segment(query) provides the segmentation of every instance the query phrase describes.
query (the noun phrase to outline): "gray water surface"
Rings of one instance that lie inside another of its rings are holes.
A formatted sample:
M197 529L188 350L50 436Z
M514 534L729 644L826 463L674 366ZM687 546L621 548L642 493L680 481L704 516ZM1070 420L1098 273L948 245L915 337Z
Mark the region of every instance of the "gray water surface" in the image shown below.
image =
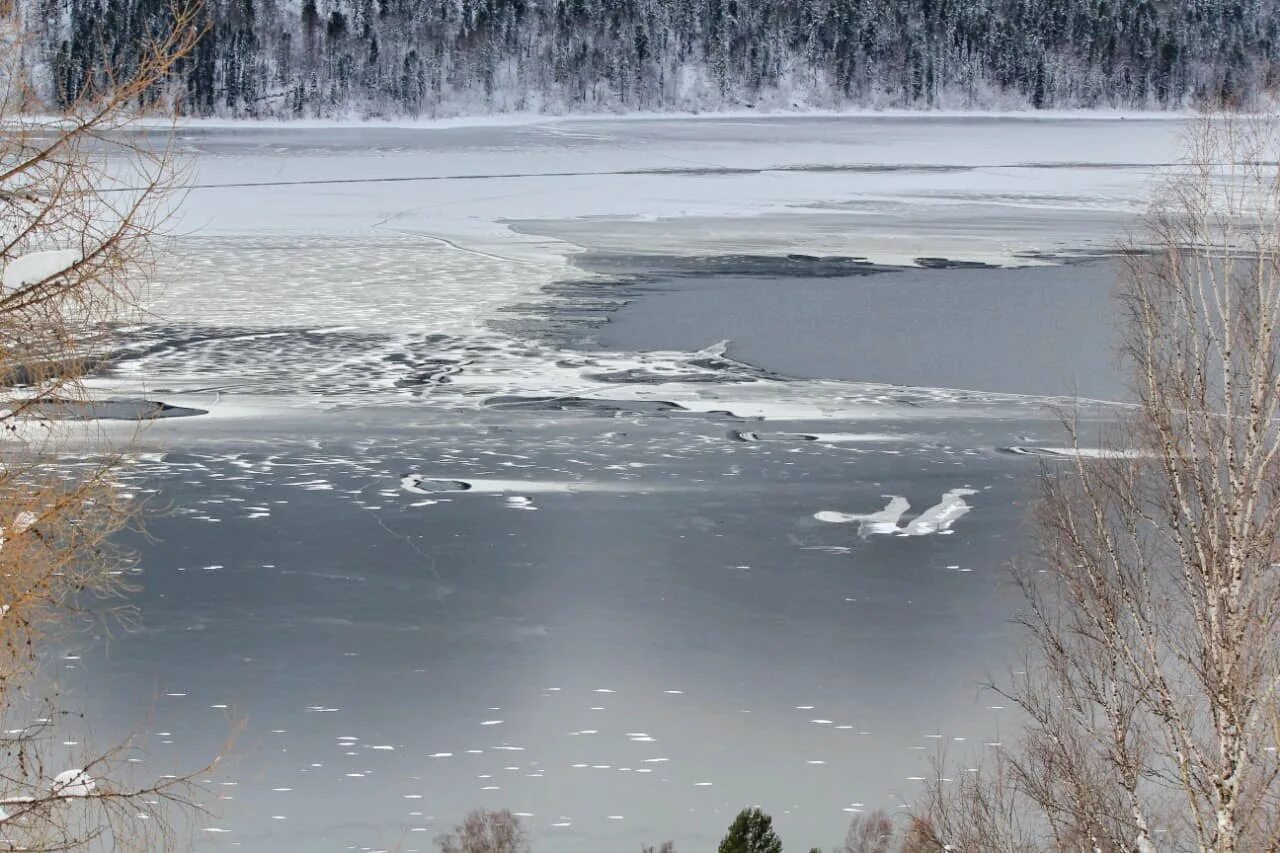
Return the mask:
M889 383L1033 395L1121 399L1127 396L1116 343L1119 306L1112 297L1118 267L1109 259L1049 267L912 269L849 276L798 274L783 269L777 275L762 267L752 275L672 276L649 258L629 257L608 267L628 267L645 278L627 288L627 300L597 331L599 345L616 350L699 350L726 339L733 358L788 377Z
M185 133L200 186L187 197L177 259L161 269L162 314L131 327L101 381L113 395L146 394L210 414L156 421L134 446L126 486L155 510L139 537L138 622L108 638L70 637L50 660L71 706L83 708L95 743L137 732L141 772L174 773L203 765L241 721L231 759L207 778L213 813L195 827L200 848L272 851L431 849L431 838L479 806L520 812L540 853L624 853L671 838L682 852L712 849L737 810L755 803L773 815L789 849L837 845L854 814L913 800L940 746L970 758L1011 720L977 685L1018 660L1004 565L1024 552L1039 459L1006 451L1063 441L1047 395L1116 396L1106 263L1019 269L910 267L914 257L1087 256L1106 245L1166 152L1173 124L855 117L832 119L546 123L513 129L193 129ZM852 519L905 503L899 522L875 529Z

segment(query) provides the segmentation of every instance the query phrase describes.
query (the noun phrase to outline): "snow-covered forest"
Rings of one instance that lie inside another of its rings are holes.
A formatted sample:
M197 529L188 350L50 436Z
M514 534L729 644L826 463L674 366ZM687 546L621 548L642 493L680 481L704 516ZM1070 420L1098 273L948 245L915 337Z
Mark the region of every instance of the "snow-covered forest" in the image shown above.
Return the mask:
M208 34L171 85L191 114L235 116L433 116L511 111L607 111L866 106L940 108L1180 107L1202 103L1248 105L1272 90L1280 76L1280 0L300 0L204 0ZM29 67L38 92L48 102L68 102L112 63L125 63L145 34L165 27L170 0L31 0L24 11Z

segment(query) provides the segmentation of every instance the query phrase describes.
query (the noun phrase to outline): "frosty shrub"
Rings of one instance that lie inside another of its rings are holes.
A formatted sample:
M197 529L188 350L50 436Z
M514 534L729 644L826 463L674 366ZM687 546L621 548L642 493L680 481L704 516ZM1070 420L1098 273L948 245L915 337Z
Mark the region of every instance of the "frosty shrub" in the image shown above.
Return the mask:
M518 818L508 810L495 811L478 809L469 813L464 820L450 831L438 837L436 843L439 853L528 853L529 848L524 830Z

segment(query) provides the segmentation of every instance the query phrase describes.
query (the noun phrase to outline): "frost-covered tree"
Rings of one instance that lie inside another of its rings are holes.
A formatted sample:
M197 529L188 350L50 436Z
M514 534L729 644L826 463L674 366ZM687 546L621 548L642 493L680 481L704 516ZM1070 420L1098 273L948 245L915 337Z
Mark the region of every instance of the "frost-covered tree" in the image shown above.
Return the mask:
M193 112L235 115L344 113L430 115L512 109L611 110L855 104L878 106L1180 107L1187 103L1254 105L1280 82L1280 0L1223 3L1188 0L615 0L511 0L407 2L403 0L303 0L299 3L206 0L210 38L175 74L184 82ZM168 12L160 0L22 0L27 27L39 46L30 56L45 99L67 102L88 73L133 54L139 36L164 25Z
M451 830L435 839L438 853L528 853L529 848L525 833L519 819L508 810L497 811L478 809L469 813L463 821Z

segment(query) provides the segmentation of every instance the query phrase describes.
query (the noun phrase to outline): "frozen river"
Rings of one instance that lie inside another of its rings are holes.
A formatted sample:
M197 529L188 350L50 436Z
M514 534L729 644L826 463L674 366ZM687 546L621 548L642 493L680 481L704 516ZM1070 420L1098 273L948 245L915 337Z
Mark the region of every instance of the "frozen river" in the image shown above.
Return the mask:
M681 851L711 849L736 811L753 803L772 813L788 848L836 845L853 813L911 799L936 749L981 750L1003 719L976 685L1016 660L1001 567L1020 553L1038 463L1020 450L1060 442L1053 405L1074 394L1111 401L1125 396L1111 357L1110 251L1177 150L1178 123L1166 120L847 117L587 121L458 128L184 128L195 179L151 300L155 314L134 325L100 388L202 408L208 415L157 422L141 436L130 478L160 509L141 540L140 622L104 646L68 639L63 685L92 718L96 737L141 729L147 765L163 773L197 765L218 748L232 718L245 723L198 834L212 846L251 850L431 849L431 838L476 806L521 812L540 852L611 853L673 838Z

